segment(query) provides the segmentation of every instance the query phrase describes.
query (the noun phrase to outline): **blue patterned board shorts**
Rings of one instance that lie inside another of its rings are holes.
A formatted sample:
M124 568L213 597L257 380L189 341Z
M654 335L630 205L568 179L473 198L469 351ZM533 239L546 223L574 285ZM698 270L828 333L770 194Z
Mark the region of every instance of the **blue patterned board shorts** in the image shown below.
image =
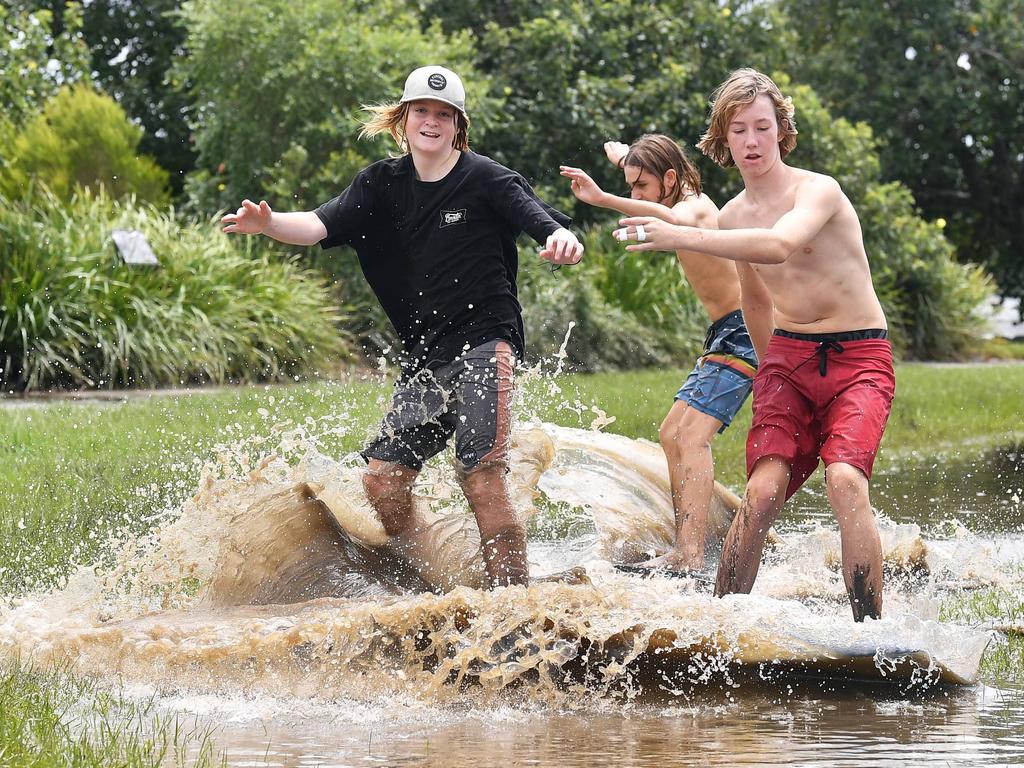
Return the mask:
M735 310L714 322L709 328L701 356L674 398L721 422L720 433L727 428L751 392L754 375L757 369L757 358L740 310Z

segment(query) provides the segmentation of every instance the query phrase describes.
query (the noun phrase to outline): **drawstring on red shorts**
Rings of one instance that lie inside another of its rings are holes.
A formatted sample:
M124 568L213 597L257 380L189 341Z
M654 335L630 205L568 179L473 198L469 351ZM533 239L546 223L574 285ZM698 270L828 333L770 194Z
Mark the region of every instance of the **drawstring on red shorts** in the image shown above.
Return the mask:
M819 373L821 377L825 377L827 372L827 366L828 352L833 351L837 353L841 353L845 350L842 345L834 341L821 341L814 353L819 357Z

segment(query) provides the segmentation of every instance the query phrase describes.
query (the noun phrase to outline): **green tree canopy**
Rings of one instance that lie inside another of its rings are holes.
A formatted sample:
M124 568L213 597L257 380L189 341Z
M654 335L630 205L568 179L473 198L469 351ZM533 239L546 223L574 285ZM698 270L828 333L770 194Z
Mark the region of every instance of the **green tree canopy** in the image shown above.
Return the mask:
M144 130L139 150L153 158L171 174L171 184L176 193L181 191L186 173L194 167L195 154L191 144L187 117L188 99L185 87L170 78L171 63L183 54L183 44L186 32L181 19L176 12L181 4L180 0L148 0L143 3L130 0L92 0L82 8L82 34L91 51L91 64L95 82L114 98Z
M564 196L569 194L557 171L560 164L581 164L608 190L622 190L622 175L607 163L601 146L608 138L629 142L645 132L660 132L672 136L689 149L714 187L723 187L727 177L692 148L705 128L708 95L733 69L754 64L765 71L787 70L795 39L775 5L758 3L731 8L713 0L597 0L554 0L542 3L525 0L495 3L484 0L436 0L425 4L424 18L442 18L452 30L463 25L476 30L476 67L491 77L492 94L506 103L499 123L489 131L483 151ZM596 212L582 205L577 214L591 221Z
M919 0L880 3L873 0L782 0L805 52L791 73L814 86L838 114L871 124L882 143L880 150L884 177L905 182L928 218L945 217L960 258L988 265L1006 295L1024 296L1024 61L1024 4L1019 0L958 0L942 3Z
M88 51L81 33L81 12L73 5L56 17L52 10L37 7L35 3L6 0L0 7L0 104L4 105L0 121L15 127L37 112L48 99L63 85L79 81L88 75ZM7 154L0 144L0 157Z
M358 141L360 105L398 100L405 77L413 68L432 62L443 63L459 72L467 83L473 139L487 123L494 106L484 97L488 84L470 65L472 44L467 33L445 34L437 24L421 31L417 14L399 0L366 3L355 0L312 0L298 5L288 0L252 0L247 3L244 25L213 0L193 0L183 5L189 55L179 63L178 76L192 83L194 139L199 154L198 170L187 182L191 199L200 209L234 208L243 197L263 196L285 209L311 206L340 192L360 168L396 149L389 137L375 142Z

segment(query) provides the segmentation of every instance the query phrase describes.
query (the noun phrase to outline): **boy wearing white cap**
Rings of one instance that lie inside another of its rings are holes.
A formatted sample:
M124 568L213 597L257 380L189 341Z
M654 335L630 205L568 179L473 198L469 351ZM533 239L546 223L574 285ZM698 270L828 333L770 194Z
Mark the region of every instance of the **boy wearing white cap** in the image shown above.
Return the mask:
M430 65L409 74L400 102L370 107L361 137L390 132L404 154L379 161L362 170L343 193L310 212L275 213L266 202L244 201L236 213L224 216L224 232L261 233L287 244L333 246L347 244L357 251L361 268L402 342L400 376L378 437L361 452L368 463L363 485L388 534L397 535L412 525L412 486L425 461L440 452L454 434L457 472L480 531L487 584L492 587L528 582L525 533L512 508L505 481L509 445L514 362L524 354L524 331L517 291L518 253L514 239L523 231L543 246L538 255L556 264L575 264L582 258L583 247L567 226L571 220L542 203L522 176L469 149L464 85L454 71Z

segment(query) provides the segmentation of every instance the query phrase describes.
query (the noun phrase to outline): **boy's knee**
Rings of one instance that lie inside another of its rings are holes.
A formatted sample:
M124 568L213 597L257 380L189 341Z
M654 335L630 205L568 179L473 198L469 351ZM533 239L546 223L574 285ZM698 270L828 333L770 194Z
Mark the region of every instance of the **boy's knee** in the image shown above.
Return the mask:
M396 464L393 464L378 468L365 470L362 477L363 487L367 497L371 502L394 499L399 497L411 490L415 477L415 471Z
M659 429L659 441L662 447L667 451L675 448L679 435L679 426L677 421L668 417L661 425Z
M767 529L775 520L785 500L785 485L781 485L773 480L752 478L747 484L741 509L748 522L759 528Z
M840 462L836 462L826 467L826 485L830 491L847 493L854 492L866 491L869 484L866 475L858 468L852 465Z
M784 499L785 487L773 480L753 477L748 481L745 492L745 496L749 507L760 509L780 505Z
M508 471L507 461L486 461L467 468L456 462L456 472L460 486L467 497L471 501L478 495L504 492L507 488L505 479Z

